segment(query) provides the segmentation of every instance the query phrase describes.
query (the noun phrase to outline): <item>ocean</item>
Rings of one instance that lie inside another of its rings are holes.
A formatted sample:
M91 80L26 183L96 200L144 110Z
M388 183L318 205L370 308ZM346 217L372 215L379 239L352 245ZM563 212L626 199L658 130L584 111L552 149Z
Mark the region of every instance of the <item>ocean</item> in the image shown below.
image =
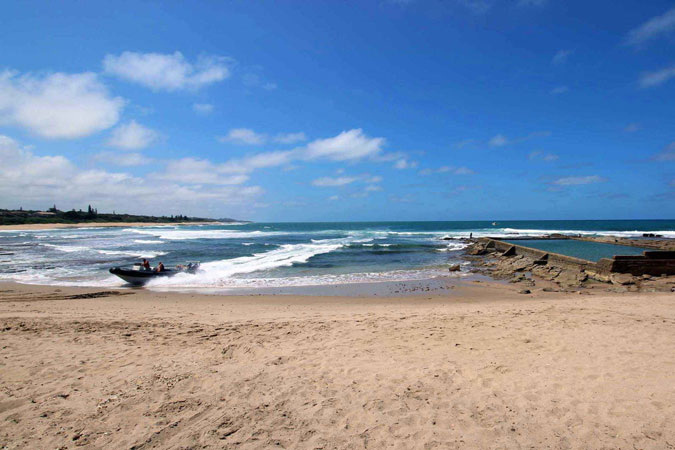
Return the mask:
M469 263L460 258L468 237L494 236L512 238L558 233L567 234L639 236L648 232L675 239L675 220L591 220L587 221L518 221L390 222L312 223L264 223L128 228L78 228L31 231L0 231L0 279L47 285L121 287L123 281L107 272L109 267L128 266L146 257L154 265L161 261L168 267L193 261L201 261L201 270L196 275L182 274L149 282L148 289L181 290L202 290L243 293L306 286L328 286L423 280L439 277L466 277ZM462 272L448 273L448 264L463 264Z

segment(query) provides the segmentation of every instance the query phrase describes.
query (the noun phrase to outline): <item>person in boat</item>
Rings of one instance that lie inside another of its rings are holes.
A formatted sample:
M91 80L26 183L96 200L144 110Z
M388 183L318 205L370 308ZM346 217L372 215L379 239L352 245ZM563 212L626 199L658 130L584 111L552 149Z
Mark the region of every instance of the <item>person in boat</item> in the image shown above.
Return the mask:
M147 259L143 259L142 268L145 270L151 270L151 268L148 260Z
M158 264L156 271L159 272L164 272L165 269L163 263L160 261Z

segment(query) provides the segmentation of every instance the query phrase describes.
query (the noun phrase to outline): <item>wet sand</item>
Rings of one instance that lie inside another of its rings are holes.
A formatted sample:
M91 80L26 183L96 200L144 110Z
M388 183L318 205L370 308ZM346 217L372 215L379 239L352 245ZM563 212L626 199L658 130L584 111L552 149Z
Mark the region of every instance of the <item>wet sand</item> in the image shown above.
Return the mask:
M616 448L667 449L675 445L675 294L577 294L534 291L532 295L519 295L514 286L482 283L458 287L442 295L388 298L273 296L232 297L151 292L144 290L105 290L29 286L0 283L0 424L0 447L11 449L44 448L122 449L281 448L421 448Z
M0 231L25 230L47 230L54 229L77 228L121 227L141 227L164 226L189 225L219 225L219 222L172 222L168 223L146 222L129 222L125 223L117 222L98 222L94 223L79 223L75 224L55 223L33 224L9 225L0 225Z

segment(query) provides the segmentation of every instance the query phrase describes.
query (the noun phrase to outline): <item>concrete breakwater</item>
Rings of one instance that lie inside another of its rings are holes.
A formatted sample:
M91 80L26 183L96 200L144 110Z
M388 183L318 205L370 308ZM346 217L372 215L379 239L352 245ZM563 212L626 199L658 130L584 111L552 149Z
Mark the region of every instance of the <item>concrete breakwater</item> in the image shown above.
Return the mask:
M533 286L537 278L541 281L548 282L547 288L564 289L572 289L589 286L595 283L610 283L614 285L631 286L631 290L647 290L670 291L675 288L675 251L644 251L642 255L625 256L616 254L611 258L601 258L597 262L517 244L493 238L479 238L467 250L467 258L473 259L478 271L494 277ZM556 239L564 239L568 237L555 236Z

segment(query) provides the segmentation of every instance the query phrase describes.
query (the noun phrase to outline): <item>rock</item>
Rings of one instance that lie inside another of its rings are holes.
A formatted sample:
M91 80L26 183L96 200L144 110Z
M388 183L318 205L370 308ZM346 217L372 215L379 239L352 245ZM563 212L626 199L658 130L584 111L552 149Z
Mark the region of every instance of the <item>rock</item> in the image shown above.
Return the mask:
M642 277L643 279L648 280L652 278L652 276L648 274L643 274Z
M482 245L476 245L469 247L467 250L467 254L472 255L484 255L487 253L487 249Z
M551 287L546 287L541 290L544 292L558 292L560 291L556 289Z
M616 273L610 275L610 280L612 284L619 285L630 285L635 284L635 277L630 274Z
M528 289L524 289L519 291L520 294L531 294L531 291Z
M456 272L461 271L461 268L459 264L454 264L450 266L449 266L448 270L451 272Z
M525 275L521 273L513 277L510 281L510 283L517 283L526 280L526 279Z

